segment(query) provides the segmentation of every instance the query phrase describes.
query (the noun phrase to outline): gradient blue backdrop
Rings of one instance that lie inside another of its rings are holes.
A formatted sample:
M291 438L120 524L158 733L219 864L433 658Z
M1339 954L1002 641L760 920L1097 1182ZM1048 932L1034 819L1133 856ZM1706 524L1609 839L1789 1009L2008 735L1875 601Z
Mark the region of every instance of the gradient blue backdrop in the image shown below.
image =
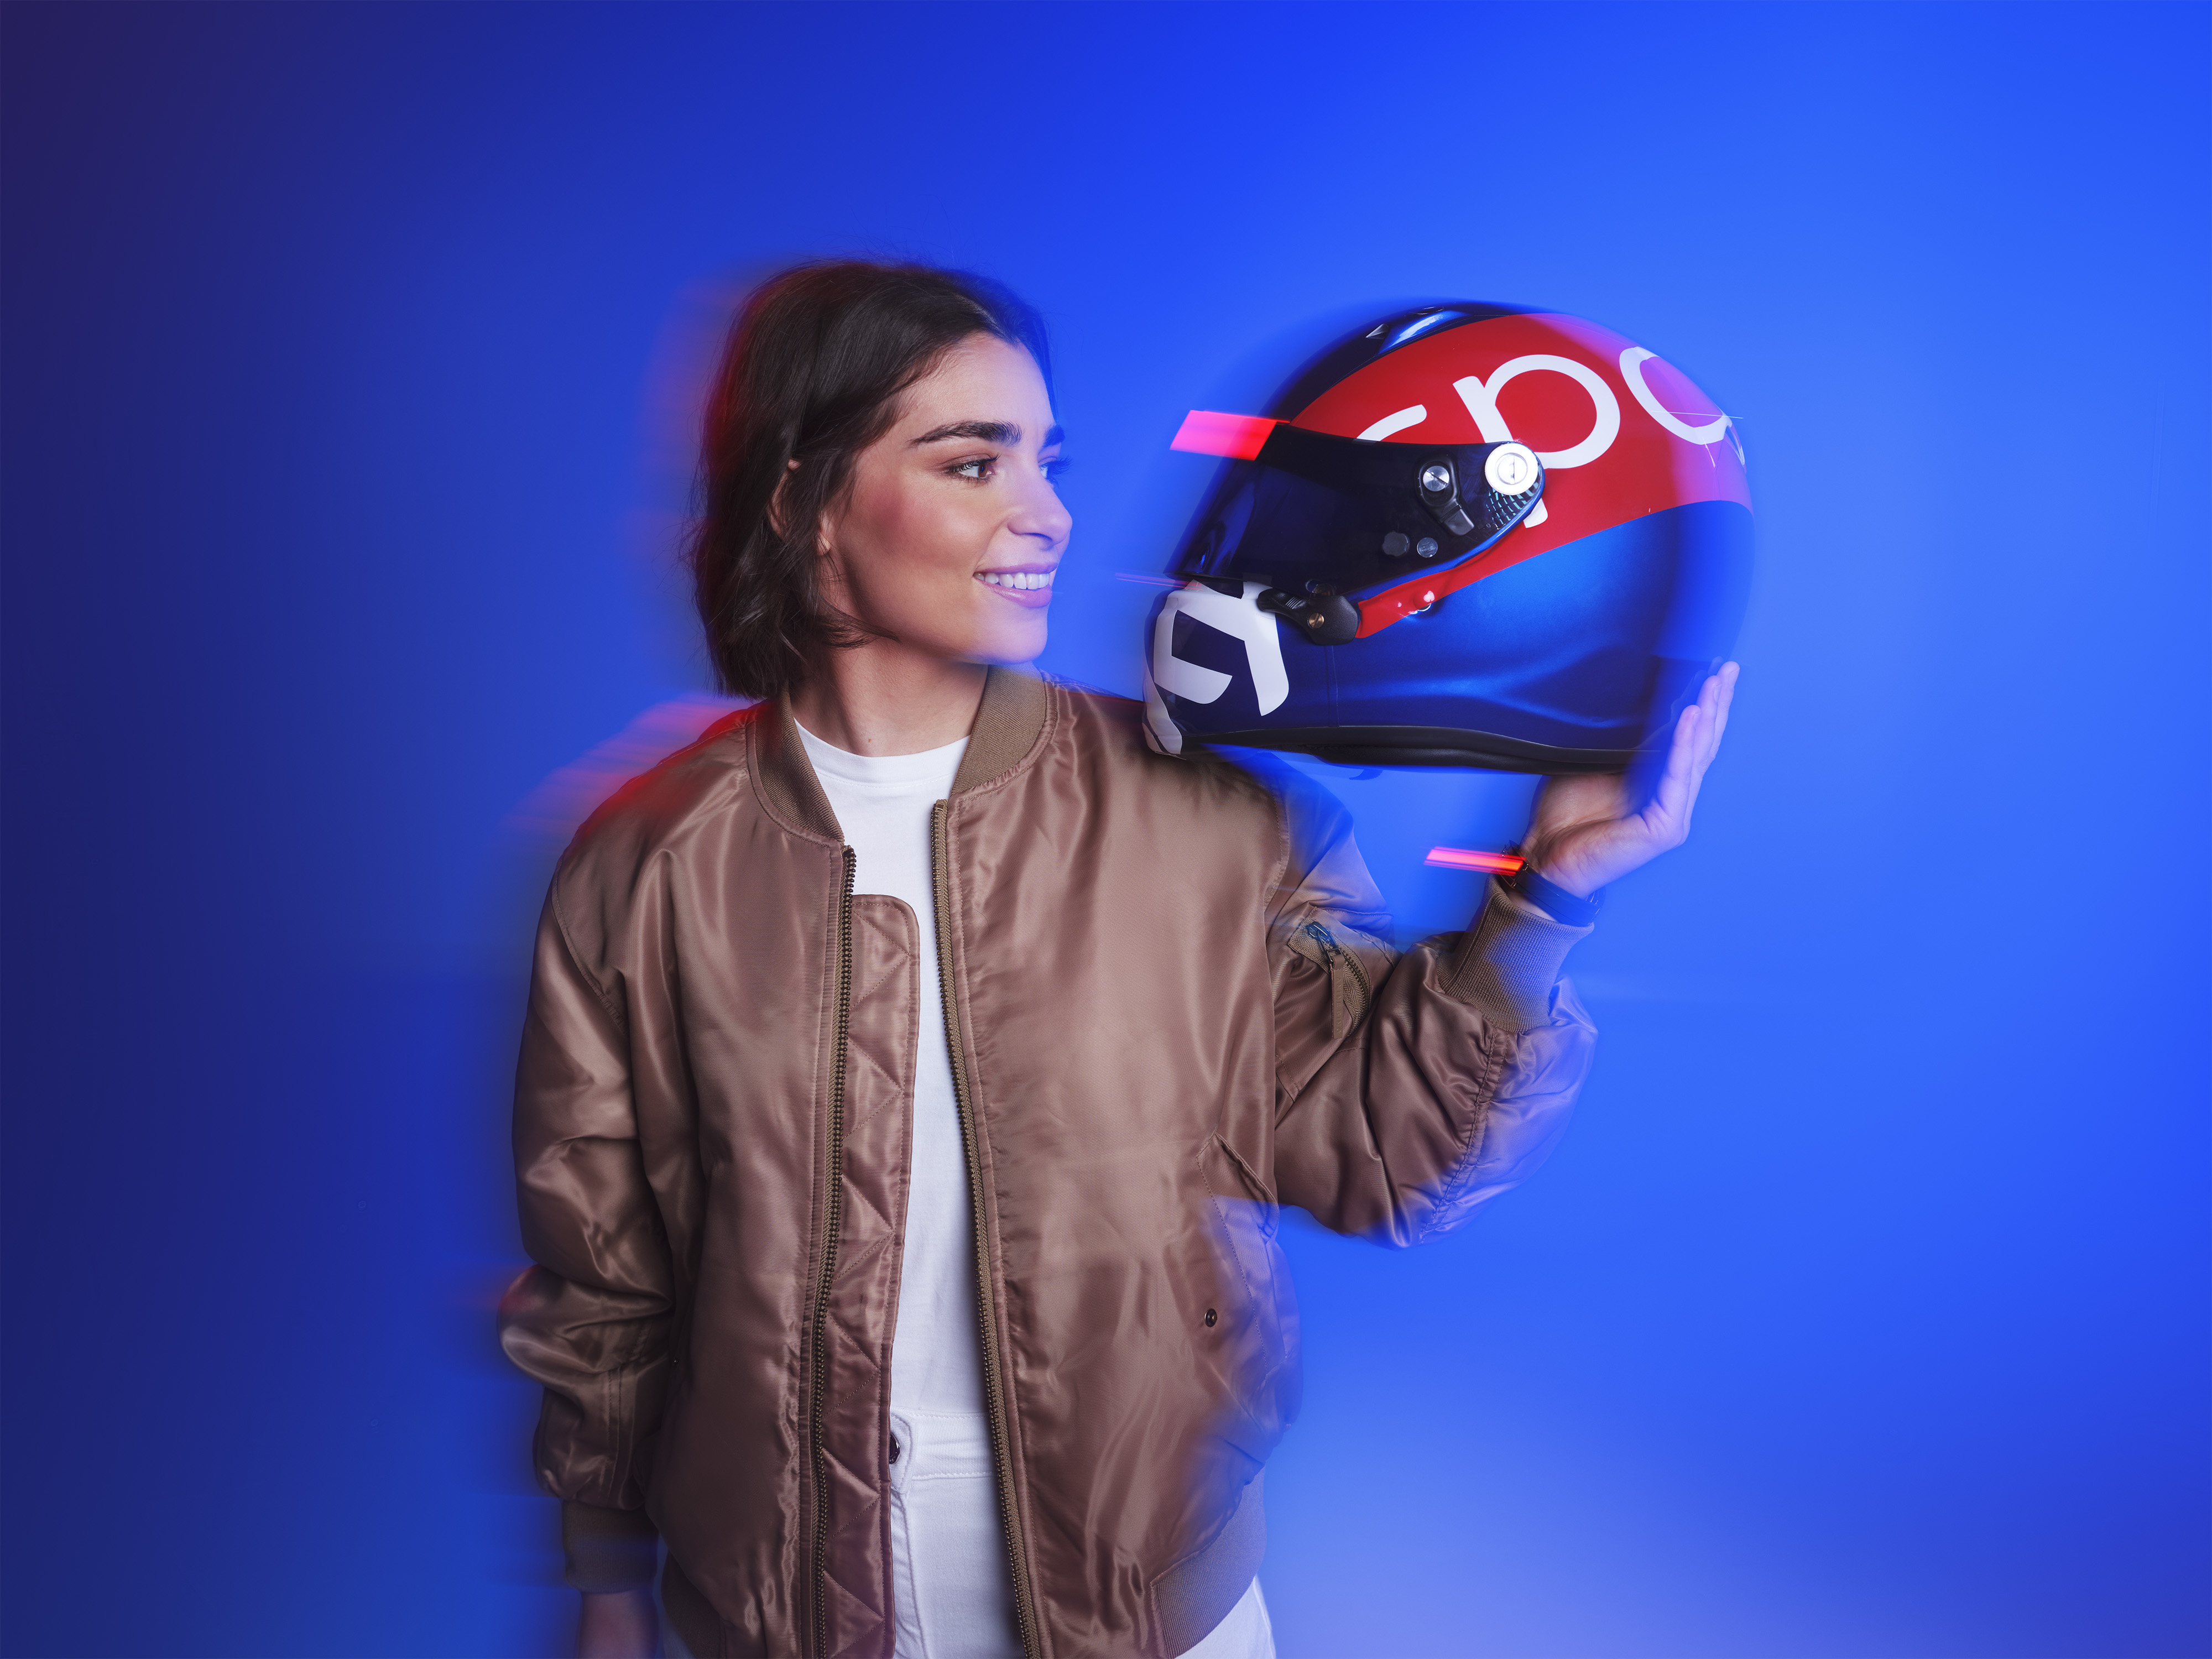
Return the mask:
M2206 1653L2208 16L2203 6L296 7L12 4L0 13L4 490L5 1269L0 1643L9 1655L525 1655L565 1640L550 1505L529 1484L530 1390L495 1359L489 1304L515 1265L503 1122L528 913L551 849L522 801L544 776L704 678L669 568L690 404L730 286L787 255L867 250L980 267L1033 297L1054 323L1078 530L1047 665L1127 690L1150 570L1203 472L1163 447L1183 410L1257 395L1301 322L1352 303L1425 293L1534 301L1603 319L1683 366L1741 421L1763 541L1736 718L1689 847L1623 885L1574 965L1605 1035L1579 1121L1548 1171L1450 1243L1407 1257L1301 1232L1310 1403L1273 1475L1267 1586L1285 1659L1408 1655L2154 1659ZM1522 787L1459 774L1360 780L1323 768L1411 927L1451 924L1473 886L1417 862L1428 843L1510 835Z

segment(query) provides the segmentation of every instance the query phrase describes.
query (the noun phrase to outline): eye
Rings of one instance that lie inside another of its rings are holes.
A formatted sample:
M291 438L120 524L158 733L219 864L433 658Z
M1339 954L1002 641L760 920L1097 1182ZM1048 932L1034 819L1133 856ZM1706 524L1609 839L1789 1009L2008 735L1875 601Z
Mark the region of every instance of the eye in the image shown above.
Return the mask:
M945 470L950 475L962 478L976 481L986 481L992 474L996 465L996 458L990 455L969 458L953 464Z
M1061 455L1054 454L1039 460L1040 473L1049 482L1057 483L1064 475L1069 464Z

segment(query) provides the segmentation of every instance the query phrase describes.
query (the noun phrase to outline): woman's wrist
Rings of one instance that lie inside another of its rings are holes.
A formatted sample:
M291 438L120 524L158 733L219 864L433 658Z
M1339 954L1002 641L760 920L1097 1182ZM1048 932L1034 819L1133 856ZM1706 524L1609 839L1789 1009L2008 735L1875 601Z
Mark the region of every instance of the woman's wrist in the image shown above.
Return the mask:
M1577 927L1593 926L1601 905L1601 890L1593 885L1578 887L1571 871L1540 871L1532 865L1526 865L1504 884L1526 901L1561 923Z
M1581 900L1591 901L1603 884L1590 878L1588 873L1569 864L1563 863L1537 866L1532 864L1524 866L1524 871L1543 879L1554 888L1566 892Z

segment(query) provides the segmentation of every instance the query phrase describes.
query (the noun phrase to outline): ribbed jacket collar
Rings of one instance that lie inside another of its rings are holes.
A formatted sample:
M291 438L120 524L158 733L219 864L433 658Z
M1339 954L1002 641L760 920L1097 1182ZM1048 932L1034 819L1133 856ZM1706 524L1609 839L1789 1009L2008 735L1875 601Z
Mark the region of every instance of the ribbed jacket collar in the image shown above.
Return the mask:
M1022 670L993 667L988 673L966 752L952 787L955 797L990 783L1012 772L1028 758L1043 733L1049 711L1049 693L1043 681ZM768 717L749 721L752 771L769 810L803 833L842 843L842 833L801 742L788 696L777 698Z

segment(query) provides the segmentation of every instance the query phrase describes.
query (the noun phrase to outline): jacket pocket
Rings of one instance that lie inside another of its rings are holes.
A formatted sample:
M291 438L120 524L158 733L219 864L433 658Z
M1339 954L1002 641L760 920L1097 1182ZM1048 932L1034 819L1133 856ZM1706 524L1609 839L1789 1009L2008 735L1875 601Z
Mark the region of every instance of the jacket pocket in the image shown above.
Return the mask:
M1224 1437L1262 1463L1298 1407L1297 1312L1286 1262L1279 1242L1279 1206L1255 1170L1218 1134L1208 1137L1199 1158L1207 1184L1217 1268L1218 1303L1200 1314L1200 1343L1230 1391L1232 1422L1221 1425Z
M1364 1015L1371 1001L1373 988L1370 975L1354 947L1364 945L1386 961L1389 952L1381 943L1349 928L1335 929L1315 919L1291 928L1286 941L1292 952L1328 975L1332 989L1330 1042L1337 1042Z

